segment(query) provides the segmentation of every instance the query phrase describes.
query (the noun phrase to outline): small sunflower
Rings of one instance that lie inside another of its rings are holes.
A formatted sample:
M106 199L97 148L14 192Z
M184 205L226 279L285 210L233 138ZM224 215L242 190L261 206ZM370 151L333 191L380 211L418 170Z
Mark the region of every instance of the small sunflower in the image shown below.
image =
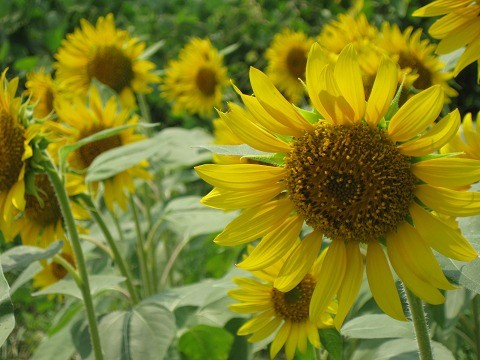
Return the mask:
M461 0L435 0L429 4L415 11L412 16L425 17L444 16L434 22L429 29L429 34L436 39L441 39L436 50L437 54L446 54L458 49L465 47L464 51L460 57L454 69L454 76L457 76L466 66L475 61L480 65L480 24L480 6L477 1ZM480 81L480 73L479 71L477 81Z
M349 45L341 52L335 65L323 65L324 52L314 43L307 60L306 85L311 102L322 117L315 123L306 120L295 107L284 98L265 74L251 67L250 80L255 96L241 95L247 109L230 102L230 111L220 114L232 131L248 145L258 150L271 153L278 164L201 165L195 168L200 177L215 187L202 201L205 205L224 210L244 210L214 239L218 244L232 246L262 238L254 250L239 266L247 270L264 269L290 253L274 283L274 287L286 293L296 287L296 280L303 278L313 262L308 254L317 253L324 235L332 240L320 270L324 281L317 282L310 306L310 316L313 321L319 320L333 295L338 294L338 312L334 320L336 327L340 328L359 291L364 267L359 248L366 248L366 272L373 296L380 308L395 319L405 320L400 300L388 262L409 289L428 303L437 304L444 302L444 297L439 290L454 288L445 277L433 253L432 248L453 259L471 261L478 255L462 234L445 223L441 216L470 216L480 213L480 193L452 190L457 186L463 186L478 180L479 161L472 160L468 167L454 157L424 158L446 144L456 133L460 124L460 117L457 109L436 122L444 104L441 86L435 85L413 96L391 117L385 119L398 85L397 65L385 56L382 60L370 94L366 101L360 66L353 45ZM305 223L312 229L311 236L317 241L296 241ZM258 117L258 113L267 113L269 117Z
M34 116L41 119L45 118L54 111L53 103L58 90L56 85L50 73L46 72L42 67L39 71L27 74L26 89L26 95L30 97L30 103L35 106L34 109Z
M86 96L94 78L112 89L119 94L123 105L130 108L134 107L136 103L134 93L148 93L152 91L150 84L159 82L159 77L153 73L155 66L152 62L145 60L141 56L145 49L145 43L130 35L127 31L116 29L113 15L109 14L105 17L99 17L95 27L85 19L81 19L81 27L76 29L73 33L67 35L55 57L56 78L60 86L67 88L76 95Z
M266 73L272 80L278 89L284 94L287 99L296 104L300 102L305 92L304 86L300 80L305 81L305 73L307 57L310 48L314 40L308 37L302 32L295 32L286 28L283 32L275 35L271 44L265 53L265 57L268 62Z
M464 116L461 128L462 131L457 133L456 136L451 139L449 143L444 146L441 150L442 153L451 153L462 152L458 157L480 160L480 111L476 117L476 121L472 122L472 114L468 113Z
M240 288L229 291L229 296L241 302L229 306L232 311L243 314L257 314L238 330L238 335L250 335L248 342L257 342L263 340L276 332L274 339L270 347L270 356L273 360L284 345L287 360L292 360L297 348L302 354L306 352L307 342L320 349L320 341L318 333L319 328L333 327L332 314L336 313L336 303L331 302L318 321L311 321L309 317L309 311L311 299L316 284L321 277L320 270L323 257L321 256L315 260L313 265L291 290L283 292L275 288L273 284L283 265L283 259L263 270L255 271L254 274L258 279L242 277L234 278L234 281ZM310 256L316 256L312 252Z
M115 97L111 97L104 105L96 87L92 87L87 104L80 98L76 98L71 101L63 98L58 100L56 111L58 118L58 122L50 122L49 126L55 131L52 145L59 147L77 142L82 139L101 131L125 125L138 123L138 116L132 115L130 110L121 108ZM68 161L71 170L69 182L77 191L81 190L83 182L81 174L89 167L96 157L106 151L138 141L145 139L143 135L136 133L134 128L128 128L112 136L86 144L69 154ZM129 169L123 171L110 178L103 181L105 204L113 212L115 202L125 211L128 198L125 191L131 195L134 191L134 178L150 179L151 175L146 171L148 161L142 161L141 163ZM99 183L93 182L94 188Z
M168 101L173 103L173 112L176 113L186 112L192 114L198 114L205 117L213 115L214 107L221 107L222 96L224 87L228 84L227 70L223 63L223 58L213 46L209 39L205 39L193 38L180 52L178 60L171 60L165 69L166 75L161 86L162 96Z
M417 90L424 90L433 85L440 84L446 96L446 102L450 102L450 98L458 95L457 91L452 88L447 82L453 78L453 73L444 71L445 65L435 53L436 46L427 39L421 39L422 34L422 30L418 29L414 31L414 27L409 27L402 33L398 25L385 22L382 26L381 32L378 39L377 45L382 49L398 63L401 70L399 74L399 81L402 82L404 73L406 77L404 85L408 89L411 85Z
M42 289L54 284L59 281L66 277L68 271L59 263L54 260L50 262L44 261L41 262L43 269L34 277L33 282L33 286L37 288ZM68 242L65 242L63 246L62 251L59 255L71 265L75 268L76 267L76 263L73 252Z

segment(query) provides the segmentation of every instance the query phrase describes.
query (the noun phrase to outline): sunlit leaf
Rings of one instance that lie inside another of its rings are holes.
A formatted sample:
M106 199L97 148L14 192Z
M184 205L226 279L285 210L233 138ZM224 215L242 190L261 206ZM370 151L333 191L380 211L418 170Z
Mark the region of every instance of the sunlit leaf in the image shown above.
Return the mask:
M6 272L17 270L25 268L32 263L36 261L51 258L61 250L63 245L63 241L58 241L51 244L48 248L44 249L36 247L19 245L12 248L0 255L0 261L2 265L5 273Z

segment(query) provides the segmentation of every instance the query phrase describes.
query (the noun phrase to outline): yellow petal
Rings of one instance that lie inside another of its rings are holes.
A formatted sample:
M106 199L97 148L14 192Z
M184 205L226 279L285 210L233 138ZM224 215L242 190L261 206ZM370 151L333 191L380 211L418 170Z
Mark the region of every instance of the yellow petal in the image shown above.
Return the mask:
M416 10L413 14L413 16L424 17L431 17L446 14L458 8L462 8L471 3L471 0L436 0L425 6L421 8Z
M347 265L347 261L346 248L344 242L340 240L334 240L328 248L320 270L320 278L319 278L312 296L310 307L310 317L311 321L316 322L320 320L322 314L323 314L343 283Z
M325 111L318 97L319 92L322 90L320 80L323 69L327 64L327 56L324 52L321 47L318 43L314 43L311 48L307 59L306 72L306 82L308 94L311 101L314 107L324 116Z
M296 242L303 224L303 218L296 215L289 218L281 225L276 229L265 236L249 255L246 259L237 265L239 267L248 270L257 270L262 269L271 265L280 259L292 249Z
M231 246L244 244L261 237L270 231L279 227L293 210L293 204L287 198L282 200L275 200L254 208L246 209L236 218L226 226L224 230L214 239L215 243L225 246Z
M289 320L282 325L282 326L277 333L270 347L270 356L273 360L280 350L284 345L290 334L291 324L292 324Z
M298 336L297 347L300 353L304 354L306 353L307 345L307 332L306 334L307 329L305 323L300 323L302 324L298 324Z
M443 106L444 93L440 85L435 85L411 97L397 112L392 118L389 124L388 133L392 141L397 142L409 140L421 133L437 119Z
M237 334L242 336L250 334L255 332L259 330L265 326L265 324L269 322L275 315L273 308L269 310L264 312L247 321L238 329Z
M456 217L471 216L480 214L480 193L476 192L458 191L445 188L434 187L427 185L418 185L415 191L415 196L426 205L437 212L447 215Z
M455 77L467 66L480 58L480 43L479 41L475 41L467 46L465 50L460 57L457 62L454 71L454 75Z
M397 65L387 57L383 57L380 64L367 105L366 110L365 119L371 126L376 127L379 121L385 114L390 106L396 91L398 80L398 72Z
M409 210L415 226L421 237L427 241L432 248L446 256L461 261L473 261L478 255L477 253L467 240L463 237L460 231L453 229L439 218L425 210L417 204L413 202Z
M341 327L352 305L356 299L362 283L363 275L363 259L358 243L351 242L346 245L347 265L345 275L342 285L339 290L337 298L338 298L338 310L334 320L335 327L339 330Z
M479 36L480 28L477 17L469 19L469 20L464 26L451 33L445 35L437 46L436 53L441 54L447 54L461 48L475 40Z
M310 343L316 348L320 348L320 339L318 334L318 330L315 324L310 322L306 322L307 327L307 337Z
M445 187L452 187L469 185L480 180L480 161L478 160L463 158L439 158L435 159L423 161L413 164L411 168L412 173L424 182L434 186Z
M469 6L450 13L443 17L435 21L429 29L429 32L434 38L441 39L449 34L454 33L458 36L461 34L461 30L467 27L470 22L474 21L478 21L477 17L479 10L478 6ZM459 41L459 45L457 48L461 47L465 44L461 44L462 38L458 37Z
M398 146L398 150L403 154L409 156L424 156L433 152L439 149L451 140L457 132L460 125L460 115L457 109L443 118L428 131L423 135L416 139Z
M380 309L393 318L402 321L407 321L403 311L399 295L388 263L380 244L372 240L368 245L366 260L366 269L369 285L373 296Z
M235 303L237 304L232 304L228 306L231 310L237 313L242 314L249 314L266 311L267 310L271 308L271 303Z
M297 246L289 256L282 267L274 283L274 287L283 292L287 292L293 289L305 276L309 272L317 257L322 244L322 234L316 231L314 231L307 235Z
M293 322L291 326L289 338L288 336L285 347L285 353L287 360L293 360L298 342L298 328L301 324L294 322Z
M262 340L266 338L272 334L277 328L280 324L282 320L281 318L275 317L272 319L261 328L258 330L251 336L248 339L249 342L257 342Z

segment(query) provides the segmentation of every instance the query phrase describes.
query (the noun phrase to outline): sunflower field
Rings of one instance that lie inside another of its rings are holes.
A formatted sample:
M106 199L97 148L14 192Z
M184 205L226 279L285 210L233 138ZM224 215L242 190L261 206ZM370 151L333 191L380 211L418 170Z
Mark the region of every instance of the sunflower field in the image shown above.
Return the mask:
M261 360L480 359L480 2L469 0L169 0L1 0L0 9L0 359L69 360L85 359L170 360Z

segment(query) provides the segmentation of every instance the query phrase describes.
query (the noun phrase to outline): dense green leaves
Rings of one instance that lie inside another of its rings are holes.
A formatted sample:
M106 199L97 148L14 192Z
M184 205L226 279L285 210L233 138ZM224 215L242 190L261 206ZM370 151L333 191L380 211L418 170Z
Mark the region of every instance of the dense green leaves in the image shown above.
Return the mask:
M1 263L0 264L0 347L4 343L7 338L14 328L15 324L15 320L13 311L13 307L12 303L10 299L10 288L7 282L3 273Z
M233 341L233 336L227 331L222 328L215 327L204 325L196 325L186 332L180 337L178 347L180 352L186 356L188 360L202 360L206 359L217 360L222 360L227 358Z

